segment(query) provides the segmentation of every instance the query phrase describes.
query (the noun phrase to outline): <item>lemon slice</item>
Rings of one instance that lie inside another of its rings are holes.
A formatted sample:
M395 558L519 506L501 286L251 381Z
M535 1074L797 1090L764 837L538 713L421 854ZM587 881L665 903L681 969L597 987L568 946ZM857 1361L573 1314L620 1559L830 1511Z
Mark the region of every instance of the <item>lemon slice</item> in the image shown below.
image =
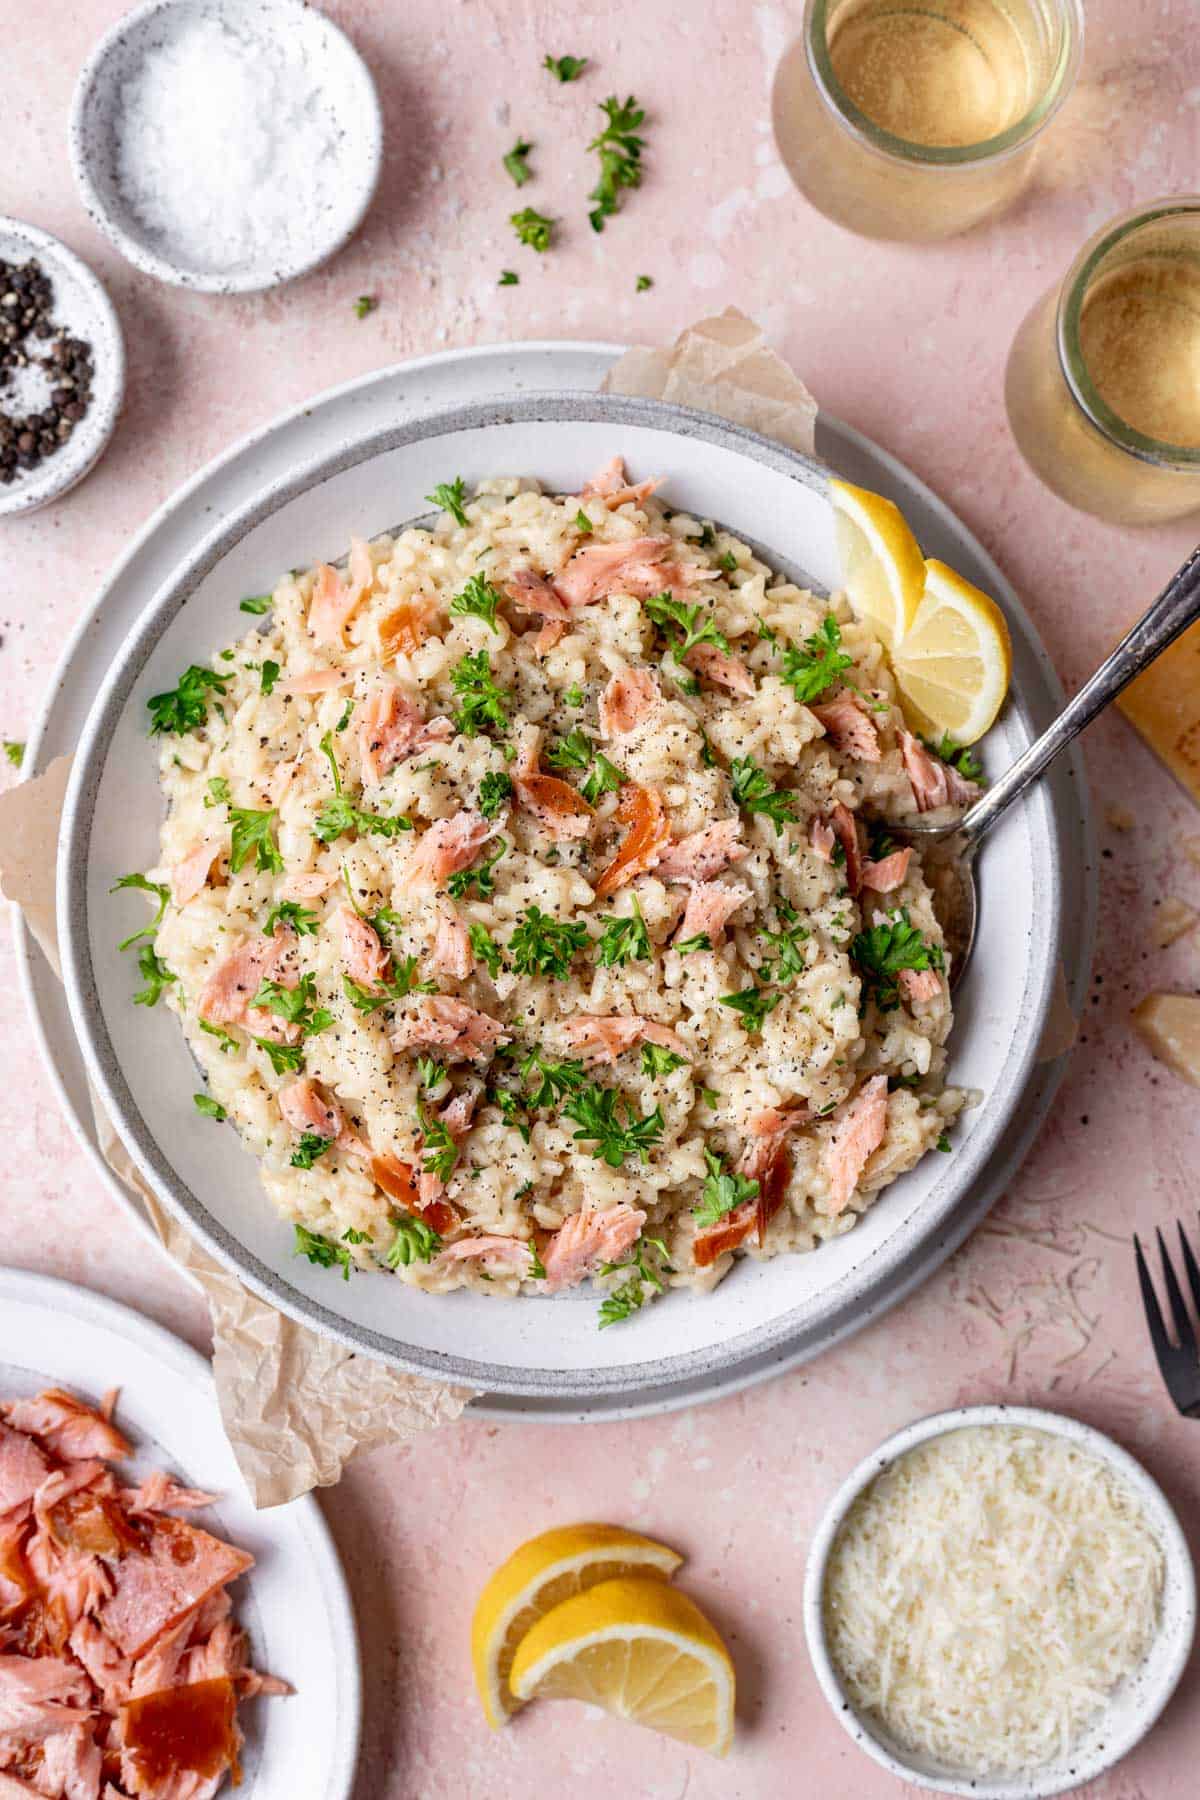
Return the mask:
M537 1697L574 1697L601 1707L610 1713L722 1756L731 1745L734 1723L735 1674L729 1654L720 1636L687 1594L663 1581L634 1576L604 1582L554 1607L531 1628L518 1648L511 1673L513 1691L522 1702Z
M892 667L909 714L914 716L925 736L939 737L947 732L958 745L970 745L982 737L994 722L1006 695L1011 673L1011 640L1002 612L993 600L940 561L927 561L924 599L903 641L892 653Z
M489 1724L497 1730L520 1704L509 1687L509 1674L515 1653L526 1633L549 1609L592 1586L635 1571L668 1581L684 1560L678 1553L655 1541L619 1527L596 1523L583 1523L551 1530L526 1542L494 1572L479 1598L472 1625L472 1658L477 1688Z
M891 651L905 636L920 606L926 578L926 564L916 540L900 509L881 495L835 479L829 484L835 517L835 536L845 590L855 612Z

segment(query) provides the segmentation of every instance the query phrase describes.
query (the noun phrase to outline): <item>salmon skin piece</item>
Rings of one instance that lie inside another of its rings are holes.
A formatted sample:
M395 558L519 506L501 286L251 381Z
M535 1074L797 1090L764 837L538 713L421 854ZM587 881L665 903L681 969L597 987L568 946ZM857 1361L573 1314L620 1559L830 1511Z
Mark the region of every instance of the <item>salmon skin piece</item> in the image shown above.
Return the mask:
M596 897L604 898L638 876L655 868L670 841L670 830L661 796L655 791L633 783L622 785L615 821L627 827L627 833L614 859L602 873L595 886Z

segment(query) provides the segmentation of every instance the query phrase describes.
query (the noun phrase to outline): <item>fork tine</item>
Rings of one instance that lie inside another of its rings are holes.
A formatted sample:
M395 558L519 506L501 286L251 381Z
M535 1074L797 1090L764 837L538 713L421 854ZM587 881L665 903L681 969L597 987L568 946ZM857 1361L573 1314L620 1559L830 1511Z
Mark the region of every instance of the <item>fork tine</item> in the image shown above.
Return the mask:
M1198 1313L1200 1313L1200 1268L1180 1221L1177 1226L1179 1234L1184 1264L1192 1297Z
M1160 1228L1156 1228L1156 1232L1167 1290L1180 1347L1194 1355L1198 1352L1195 1334L1188 1315L1186 1305Z
M1134 1241L1139 1281L1145 1312L1155 1354L1165 1380L1166 1376L1165 1360L1170 1354L1171 1348L1156 1294L1139 1238L1135 1232Z

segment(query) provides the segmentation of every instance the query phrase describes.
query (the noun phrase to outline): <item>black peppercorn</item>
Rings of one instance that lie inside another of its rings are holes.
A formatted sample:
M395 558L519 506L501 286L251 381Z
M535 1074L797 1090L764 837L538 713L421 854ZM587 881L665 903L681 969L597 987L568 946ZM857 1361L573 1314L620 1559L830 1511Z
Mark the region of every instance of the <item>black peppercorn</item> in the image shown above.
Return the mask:
M0 261L0 393L12 387L16 370L34 366L44 371L51 396L42 409L22 416L0 412L0 483L7 485L62 447L89 409L94 372L91 346L53 323L53 287L35 258L20 266ZM47 344L45 355L33 356L29 347L31 341Z

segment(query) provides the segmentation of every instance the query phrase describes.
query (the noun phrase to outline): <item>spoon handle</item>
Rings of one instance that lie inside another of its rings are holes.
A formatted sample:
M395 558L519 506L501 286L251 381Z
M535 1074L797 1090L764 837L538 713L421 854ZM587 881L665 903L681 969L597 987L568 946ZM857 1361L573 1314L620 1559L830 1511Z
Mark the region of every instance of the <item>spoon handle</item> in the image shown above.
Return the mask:
M1055 757L1149 664L1200 616L1200 549L1199 545L1139 620L1042 735L1017 760L963 816L959 829L970 843L979 840L1042 773Z

